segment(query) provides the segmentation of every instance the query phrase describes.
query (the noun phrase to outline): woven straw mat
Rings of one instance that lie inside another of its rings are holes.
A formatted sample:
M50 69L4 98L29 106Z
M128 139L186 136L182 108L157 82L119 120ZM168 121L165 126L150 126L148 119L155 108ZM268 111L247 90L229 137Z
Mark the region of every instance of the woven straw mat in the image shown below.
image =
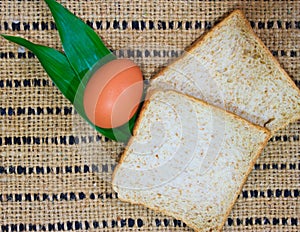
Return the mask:
M121 202L111 187L111 175L124 148L123 144L108 140L95 132L77 115L72 106L55 87L35 57L27 50L0 38L0 87L1 91L0 106L0 231L78 230L83 231L192 231L183 222L140 206ZM91 1L60 0L62 4L92 26L105 42L107 46L121 56L131 57L140 65L146 78L149 78L169 62L172 58L177 56L197 38L234 9L243 10L255 31L299 87L300 84L300 1L165 1L161 0L149 1ZM279 131L269 142L248 179L224 227L224 231L300 231L299 189L300 163L299 159L300 145L299 138L300 120ZM0 0L0 33L22 36L34 42L61 49L58 33L49 10L43 1L35 0Z

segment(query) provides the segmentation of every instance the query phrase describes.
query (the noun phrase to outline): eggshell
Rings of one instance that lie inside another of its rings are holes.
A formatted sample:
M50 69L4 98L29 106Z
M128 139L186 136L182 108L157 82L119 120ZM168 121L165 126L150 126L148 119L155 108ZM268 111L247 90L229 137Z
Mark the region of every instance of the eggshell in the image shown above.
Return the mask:
M83 101L85 112L90 121L101 128L114 128L122 125L129 121L136 112L141 100L143 92L143 77L140 68L132 61L128 59L116 59L104 65L94 72L94 73L89 80L84 91L84 96Z

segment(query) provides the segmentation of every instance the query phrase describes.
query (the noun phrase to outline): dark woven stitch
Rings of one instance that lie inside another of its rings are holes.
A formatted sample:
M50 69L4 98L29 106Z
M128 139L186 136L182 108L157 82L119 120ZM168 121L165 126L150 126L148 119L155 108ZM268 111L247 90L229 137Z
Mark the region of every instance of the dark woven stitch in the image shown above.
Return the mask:
M154 30L156 29L161 30L174 29L174 21L165 21L159 20L156 22L152 20L147 21L141 20L140 21L134 20L130 22L125 20L121 21L116 20L110 21L95 21L95 22L87 20L86 24L95 29L106 30L111 28L115 29L119 29L126 30L130 24L131 28L135 30ZM55 22L43 22L34 22L30 23L26 22L3 22L3 25L0 25L0 30L2 26L6 30L18 31L25 30L56 30ZM274 28L287 29L300 29L300 21L294 21L260 21L256 22L254 21L250 21L252 28L265 29L265 28L270 29ZM181 21L175 22L179 25L175 29L183 29L187 30L196 29L200 29L202 26L207 29L211 28L214 22L204 21L194 20L196 21L191 21L183 22Z
M0 129L0 231L65 231L69 230L86 231L193 231L180 221L144 208L119 201L111 186L111 175L124 148L123 144L109 141L98 134L81 119L66 99L62 96L43 70L37 59L32 53L0 38ZM255 31L299 87L300 79L300 13L300 1L164 1L97 1L59 1L81 18L99 34L107 45L111 49L120 57L130 57L140 65L146 78L150 78L171 60L181 55L185 48L234 9L243 10ZM299 150L299 140L300 122L289 125L277 133L270 141L261 157L255 165L224 227L224 231L300 231L299 178L300 173ZM0 33L22 36L38 43L61 49L55 24L44 1L35 1L1 0L0 5Z

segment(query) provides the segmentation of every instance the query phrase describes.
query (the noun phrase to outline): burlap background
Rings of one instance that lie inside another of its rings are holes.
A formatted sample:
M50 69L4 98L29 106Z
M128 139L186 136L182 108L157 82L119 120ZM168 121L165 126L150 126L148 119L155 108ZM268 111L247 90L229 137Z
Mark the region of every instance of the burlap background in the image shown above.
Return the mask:
M110 186L110 176L119 156L123 149L123 145L106 140L92 130L75 113L71 105L59 92L44 72L38 61L32 54L15 45L0 38L0 88L1 92L0 109L0 231L60 230L109 231L191 231L183 223L167 216L148 210L143 207L120 202ZM162 49L180 51L186 47L217 21L234 9L242 9L251 23L255 31L280 62L296 83L300 87L300 1L165 1L161 0L149 1L64 1L59 1L85 21L89 22L110 48L126 56L131 55L141 66L147 78L161 68L174 53L158 53ZM300 147L299 141L300 121L280 131L272 138L250 176L224 227L224 231L300 231L299 175L300 171L299 151ZM0 0L0 33L19 35L39 43L61 49L59 38L50 13L45 3L40 0Z

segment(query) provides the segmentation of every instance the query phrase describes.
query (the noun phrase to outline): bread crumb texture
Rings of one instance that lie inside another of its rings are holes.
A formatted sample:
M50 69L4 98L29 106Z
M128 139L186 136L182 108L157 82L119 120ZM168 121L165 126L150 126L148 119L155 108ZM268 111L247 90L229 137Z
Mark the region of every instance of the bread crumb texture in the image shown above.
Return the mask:
M148 103L142 111L139 123L136 126L136 133L131 140L121 162L115 170L113 181L113 186L120 199L133 203L142 204L150 208L172 216L183 221L189 226L197 231L216 231L220 229L238 194L255 160L269 138L269 132L265 129L254 125L232 114L203 102L174 91L156 91L150 98Z
M273 133L287 124L300 118L300 94L299 90L290 78L252 30L248 22L240 11L235 11L201 39L188 51L183 56L161 72L151 81L151 89L173 89L193 96L214 105L235 113L240 116L247 119L253 123L267 128Z

